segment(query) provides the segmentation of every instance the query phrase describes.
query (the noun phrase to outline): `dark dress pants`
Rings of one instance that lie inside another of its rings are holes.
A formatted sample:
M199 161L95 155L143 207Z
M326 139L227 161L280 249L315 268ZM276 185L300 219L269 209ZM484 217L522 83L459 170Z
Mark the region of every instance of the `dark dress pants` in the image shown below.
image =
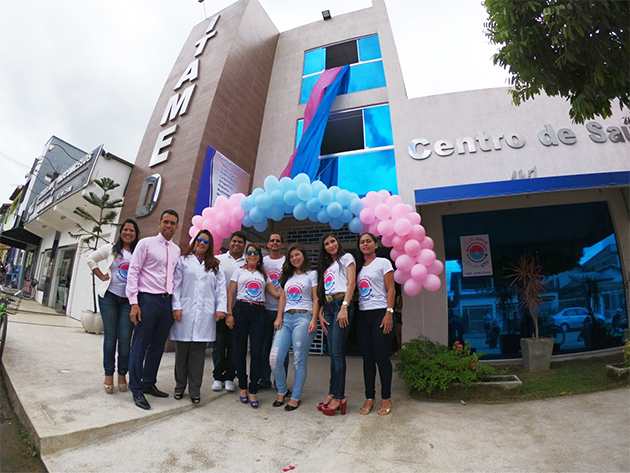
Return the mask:
M265 310L263 306L254 305L241 302L236 302L233 312L234 320L234 355L235 357L240 390L248 389L247 362L247 348L249 339L250 357L249 392L256 395L258 391L258 381L260 378L260 370L262 359L262 349L264 334L264 328Z
M216 322L216 339L213 345L213 362L214 366L213 375L214 379L222 382L234 380L235 374L235 365L233 349L233 330L229 329L225 322L225 318Z

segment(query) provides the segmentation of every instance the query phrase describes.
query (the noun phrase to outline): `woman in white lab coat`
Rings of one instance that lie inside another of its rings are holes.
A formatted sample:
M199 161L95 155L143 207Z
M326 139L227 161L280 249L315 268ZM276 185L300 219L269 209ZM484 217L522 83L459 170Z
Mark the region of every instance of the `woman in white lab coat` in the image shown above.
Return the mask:
M187 251L179 259L175 271L173 297L173 316L175 320L171 330L171 340L176 341L175 376L176 383L174 397L178 400L182 398L187 384L190 398L193 403L200 403L200 391L204 370L206 345L216 339L216 321L225 318L227 310L226 284L224 274L219 265L219 261L214 257L213 236L207 231L202 229L192 241Z

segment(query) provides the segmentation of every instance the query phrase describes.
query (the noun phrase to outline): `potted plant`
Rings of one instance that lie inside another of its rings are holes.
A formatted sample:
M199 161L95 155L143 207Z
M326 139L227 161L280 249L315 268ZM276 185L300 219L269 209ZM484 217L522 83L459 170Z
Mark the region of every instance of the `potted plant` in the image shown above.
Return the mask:
M517 296L520 304L531 316L534 326L533 338L521 338L521 346L525 371L549 370L554 342L552 338L543 338L539 337L538 311L542 301L541 296L544 290L543 275L542 268L538 263L534 255L528 254L519 256L516 264L511 268L512 272L509 277L517 288Z
M114 209L123 207L123 198L112 199L109 192L120 186L110 178L105 177L92 181L103 191L101 196L91 191L86 195L82 196L84 200L98 210L93 213L78 205L73 212L93 225L89 230L86 225L77 224L78 233L68 232L72 237L80 240L85 244L84 252L96 251L100 242L110 243L104 236L104 228L109 225L113 225L117 217L117 213ZM103 329L102 321L97 306L95 277L92 273L92 309L83 310L81 321L86 332L95 333L101 333Z
M612 378L616 380L627 379L630 375L630 340L626 339L625 344L623 350L624 362L618 364L606 365L606 370L607 376Z

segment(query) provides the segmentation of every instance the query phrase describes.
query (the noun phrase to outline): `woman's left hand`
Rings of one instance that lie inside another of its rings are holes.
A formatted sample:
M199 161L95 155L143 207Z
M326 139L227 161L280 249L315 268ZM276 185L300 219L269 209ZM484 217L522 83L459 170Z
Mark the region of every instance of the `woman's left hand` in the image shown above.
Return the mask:
M227 316L226 315L224 312L218 311L215 314L215 321L218 321L223 319Z
M182 318L182 310L173 310L173 316L174 318L177 322L181 322Z
M308 331L310 333L315 332L317 329L317 319L312 318L309 324Z
M391 332L393 328L393 314L389 312L386 312L386 314L383 319L380 325L383 329L383 334L387 334Z

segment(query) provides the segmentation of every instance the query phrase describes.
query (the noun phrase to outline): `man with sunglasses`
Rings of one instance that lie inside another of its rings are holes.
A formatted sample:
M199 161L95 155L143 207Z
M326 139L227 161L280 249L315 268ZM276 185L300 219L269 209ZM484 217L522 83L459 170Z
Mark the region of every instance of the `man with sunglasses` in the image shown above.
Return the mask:
M222 319L216 322L216 339L213 346L213 359L214 367L213 376L215 381L212 386L212 391L221 391L224 386L227 391L235 391L235 386L233 382L236 372L233 348L232 330L226 324L226 320ZM229 289L231 277L235 270L245 264L244 250L246 239L245 235L241 231L236 231L230 236L228 252L217 256L220 262L220 267L224 273L227 287ZM227 307L228 312L232 313L232 307Z
M278 298L273 297L270 293L266 292L265 301L266 316L262 358L261 375L259 382L259 390L263 389L267 389L271 387L271 369L269 365L269 357L273 339L274 331L274 322L277 316L278 304ZM282 236L278 233L272 233L269 237L267 247L269 250L269 254L263 258L263 267L268 276L274 284L277 290L280 291L280 278L285 257L282 253L283 247L283 241Z

